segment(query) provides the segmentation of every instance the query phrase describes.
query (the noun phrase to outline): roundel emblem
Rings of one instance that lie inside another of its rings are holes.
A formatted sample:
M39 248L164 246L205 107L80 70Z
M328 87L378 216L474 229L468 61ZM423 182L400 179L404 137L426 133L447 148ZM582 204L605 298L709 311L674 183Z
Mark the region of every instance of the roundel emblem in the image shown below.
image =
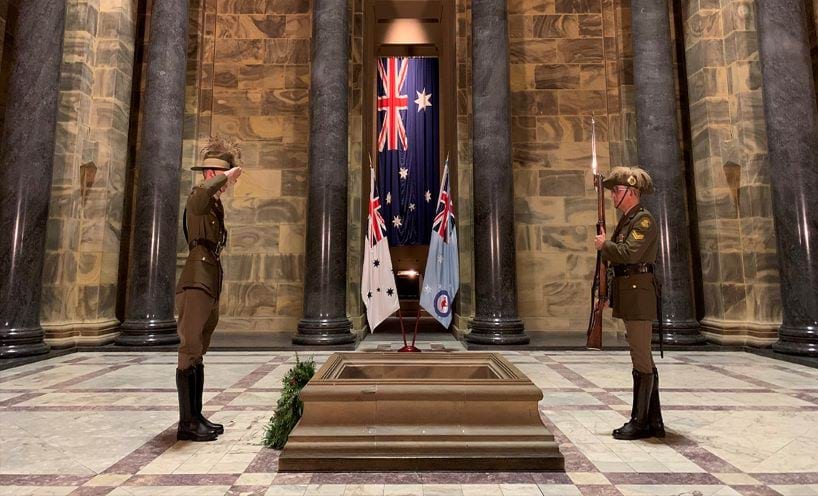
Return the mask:
M436 295L434 299L434 304L436 313L440 317L447 317L451 312L450 297L447 291L441 289Z

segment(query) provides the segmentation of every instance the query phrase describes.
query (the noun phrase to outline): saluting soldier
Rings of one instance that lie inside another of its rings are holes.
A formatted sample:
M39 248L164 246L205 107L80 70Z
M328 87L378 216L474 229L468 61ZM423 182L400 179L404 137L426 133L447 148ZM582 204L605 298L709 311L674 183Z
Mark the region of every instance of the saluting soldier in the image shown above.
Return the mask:
M613 316L624 320L633 368L633 405L630 420L620 428L613 430L613 438L631 440L655 436L664 438L665 432L661 412L658 388L658 374L651 352L652 322L657 319L657 285L654 274L654 265L659 245L659 228L653 216L640 202L641 195L653 192L652 180L647 172L638 167L615 167L603 182L605 188L611 190L613 202L621 216L611 239L607 239L604 231L594 239L596 247L613 270L613 278L610 291Z
M194 188L188 197L183 223L189 253L176 288L176 304L179 316L177 329L180 339L176 379L179 401L180 418L177 433L177 440L211 441L224 432L223 426L209 421L202 414L202 400L204 385L203 356L206 352L219 317L219 300L223 276L220 254L227 241L227 232L224 222L224 210L220 197L229 185L235 184L242 171L240 166L241 153L235 142L212 137L202 151L202 162L191 169L202 171L203 182Z

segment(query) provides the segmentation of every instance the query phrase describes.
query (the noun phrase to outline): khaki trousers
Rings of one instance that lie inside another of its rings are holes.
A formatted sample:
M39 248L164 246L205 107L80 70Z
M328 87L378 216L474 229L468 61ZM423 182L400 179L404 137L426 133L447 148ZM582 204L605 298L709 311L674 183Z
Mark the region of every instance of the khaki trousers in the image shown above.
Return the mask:
M652 334L652 322L645 320L625 320L626 335L629 345L633 368L642 373L652 373L655 366L652 356L651 344Z
M209 347L212 334L218 322L219 314L219 302L202 289L190 288L176 294L176 305L179 314L177 328L177 332L180 338L180 344L178 352L178 368L183 370L201 363L204 355Z

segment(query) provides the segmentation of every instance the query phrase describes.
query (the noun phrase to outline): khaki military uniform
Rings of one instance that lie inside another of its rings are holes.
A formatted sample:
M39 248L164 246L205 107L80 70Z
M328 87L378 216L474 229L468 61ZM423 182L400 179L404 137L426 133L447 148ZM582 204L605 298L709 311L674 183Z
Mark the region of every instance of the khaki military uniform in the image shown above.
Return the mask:
M204 182L192 190L186 204L186 219L190 251L176 288L176 303L179 316L177 331L180 337L178 368L185 369L200 363L209 346L212 334L218 322L219 300L223 276L219 254L225 243L227 234L224 223L224 210L220 200L213 195L227 183L227 177L220 174Z
M613 269L614 275L611 285L611 300L613 311L613 316L624 320L634 368L642 373L651 373L655 365L651 353L652 321L657 320L657 292L653 268L659 245L659 228L650 212L640 205L636 206L622 216L610 240L606 240L601 250L603 257Z

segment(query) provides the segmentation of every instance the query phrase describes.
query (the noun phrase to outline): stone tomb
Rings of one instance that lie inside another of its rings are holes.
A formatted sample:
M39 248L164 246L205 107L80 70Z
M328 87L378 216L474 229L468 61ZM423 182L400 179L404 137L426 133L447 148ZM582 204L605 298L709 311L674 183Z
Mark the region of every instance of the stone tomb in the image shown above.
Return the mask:
M334 353L303 390L304 412L281 454L278 468L280 472L408 471L444 470L465 471L554 471L564 469L564 460L553 437L540 418L538 404L544 394L523 373L497 353L353 353Z

